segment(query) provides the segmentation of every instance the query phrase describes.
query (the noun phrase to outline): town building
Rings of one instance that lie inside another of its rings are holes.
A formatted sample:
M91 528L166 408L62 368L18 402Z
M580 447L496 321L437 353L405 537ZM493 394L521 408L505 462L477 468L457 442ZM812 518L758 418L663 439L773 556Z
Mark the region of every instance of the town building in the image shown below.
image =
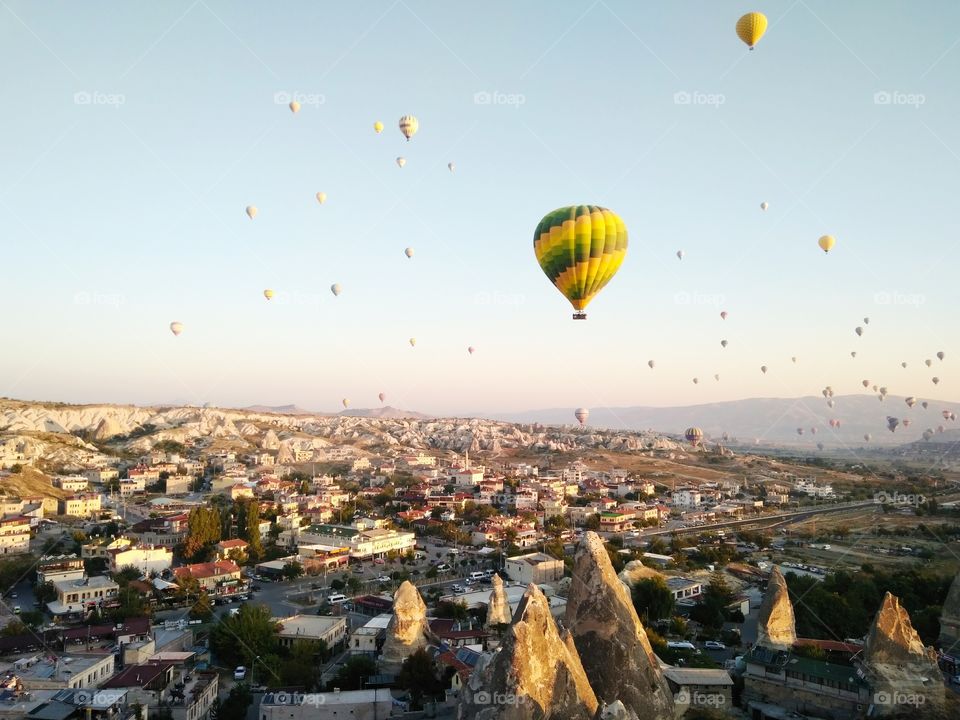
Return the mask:
M393 710L394 703L390 688L373 688L371 689L310 694L279 692L269 692L263 695L258 714L260 720L342 720L346 718L353 720L381 720L388 717Z
M38 563L36 571L38 585L47 582L54 582L64 580L74 580L84 577L84 566L83 559L73 554L65 554L54 556L43 556Z
M73 616L82 616L96 609L116 607L118 602L119 585L111 579L104 576L85 577L80 578L59 580L52 582L57 594L57 599L47 604L49 612L56 617Z
M174 568L173 572L175 580L179 581L191 578L197 581L201 589L206 591L211 597L239 594L246 592L248 585L247 581L241 578L240 568L232 561L227 560L195 564Z
M5 555L21 554L29 552L30 530L30 518L18 514L0 519L0 554Z
M343 642L347 633L347 618L343 616L294 615L290 617L279 619L280 629L278 635L280 646L289 647L299 641L305 641L324 642L328 648L333 648Z
M93 517L101 511L101 494L79 494L60 499L58 503L58 513L62 515L66 515L84 518Z
M563 577L564 569L563 561L540 552L508 557L505 562L505 569L511 580L519 582L524 585L531 583L539 584L556 582Z
M47 657L28 666L19 668L15 674L23 688L29 690L38 690L90 688L99 687L114 674L115 659L112 653L94 655L65 655Z
M300 531L298 545L324 545L336 547L348 547L350 557L361 559L382 557L391 552L403 553L414 548L416 544L415 533L383 528L374 528L362 530L355 527L329 524L319 524Z
M53 476L52 481L53 487L58 487L69 493L81 492L88 489L89 483L87 476L73 475L66 476Z

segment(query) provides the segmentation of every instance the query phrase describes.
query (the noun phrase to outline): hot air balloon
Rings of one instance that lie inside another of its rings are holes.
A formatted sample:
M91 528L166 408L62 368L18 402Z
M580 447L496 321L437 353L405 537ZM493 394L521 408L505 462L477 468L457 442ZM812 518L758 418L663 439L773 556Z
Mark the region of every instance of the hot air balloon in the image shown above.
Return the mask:
M342 400L342 404L344 408L350 407L349 406L350 402L349 399L345 398L343 399Z
M856 358L857 353L855 352L857 351L851 351L850 355L851 355L852 358Z
M862 336L862 335L864 331L862 327L859 326L855 328L855 332L858 336Z
M938 385L940 381L939 377L934 377L933 376L932 381L935 385Z
M863 380L862 383L863 387L865 388L869 387L870 383L869 380Z
M583 426L586 422L589 416L589 410L585 408L577 408L574 414L580 425Z
M793 364L796 364L797 360L797 358L798 357L794 356L790 358Z
M334 283L330 288L331 292L336 296L340 295L342 291L342 286L338 283Z
M688 427L686 430L684 435L687 441L694 445L700 443L703 437L703 433L701 429L697 427Z
M315 195L317 200L321 205L325 203L327 198L327 194L324 192L319 192Z
M411 115L403 115L399 121L399 128L401 132L405 137L408 142L412 137L418 131L419 125L417 118Z
M836 243L836 241L834 237L830 235L825 235L819 238L818 243L821 249L826 253L827 253L833 248Z
M726 348L728 344L728 341L724 339L723 341L722 339L720 345L721 343L722 348Z
M721 319L725 320L727 318L728 314L728 312L724 310L725 311L721 311L720 314Z
M681 249L676 252L676 255L678 259L682 260L684 256L685 252Z
M923 400L921 404L923 409L927 409L928 407L928 402Z
M926 429L922 434L922 438L926 441L928 441L933 437L934 433L932 429Z
M930 359L926 359L924 362L927 367L931 367L932 365L932 360Z
M945 353L943 351L939 351L935 354L939 360L943 361L945 357Z
M699 381L697 377L694 377L692 380L692 381L694 384L698 384Z
M403 168L406 163L406 159L405 158L401 156L396 158L396 162L399 167Z
M915 405L917 401L915 397L911 396L906 398L905 399L905 403L911 408Z
M804 434L804 430L802 427L798 427L796 430L797 434L801 436Z
M863 320L864 324L867 325L870 323L870 318L868 317L864 317Z
M450 172L454 172L455 170L455 163L451 162L449 162L447 167Z
M171 332L176 336L179 336L182 332L184 328L183 324L179 321L175 321L170 323L169 327Z
M653 360L648 360L648 364L647 362L649 368L652 369L655 367L655 361Z
M870 441L872 437L870 433L866 433L863 437L866 442L870 442Z
M908 365L907 362L902 362L901 364L902 368L906 369Z
M574 307L573 319L586 319L585 308L599 292L614 276L623 262L627 249L627 230L622 220L610 210L596 206L581 205L560 208L545 215L536 228L533 243L536 258L546 276Z
M912 421L909 419L904 419L901 421L904 427L909 427Z
M381 392L378 395L378 397L381 403L383 403L385 401L386 395L385 393Z
M938 425L936 431L941 434L945 432L945 426L941 424L942 425Z
M952 413L948 410L942 410L942 415L945 420L949 420Z
M414 254L414 250L412 247L408 247L404 250L404 254L405 254L407 258L412 258Z
M300 112L299 111L301 107L300 103L296 101L291 101L289 104L289 109L294 113Z
M762 373L765 374L767 373L768 367L764 365L760 368Z
M246 207L246 213L251 220L255 218L258 212L258 208L252 205Z
M824 445L822 442L818 442L817 445L818 450L822 451L824 449Z
M887 427L890 432L894 432L899 425L900 422L899 419L891 416L887 416L886 421L887 419Z
M833 408L835 404L834 400L830 399L827 402L828 407Z
M873 392L878 390L878 387L875 383L872 387Z
M469 346L467 349L469 354L474 354L475 350L476 349L472 346Z
M760 204L760 207L762 211L766 211L769 207L769 203L765 201Z
M824 388L822 391L822 394L825 398L830 396L829 395L828 388Z
M819 428L813 427L810 429L811 434L817 434Z
M376 121L373 126L374 129L377 134L379 134L383 131L384 127L383 123L379 121Z
M719 382L720 378L719 374L715 374L714 377L717 382L718 380Z
M757 12L751 12L742 16L736 23L736 34L749 48L752 51L757 43L766 31L768 22L764 14Z
M416 338L412 337L409 339L409 343L411 347L415 347L417 340L416 342Z
M263 292L264 297L268 300L270 300L274 297L275 293L272 289L265 289Z

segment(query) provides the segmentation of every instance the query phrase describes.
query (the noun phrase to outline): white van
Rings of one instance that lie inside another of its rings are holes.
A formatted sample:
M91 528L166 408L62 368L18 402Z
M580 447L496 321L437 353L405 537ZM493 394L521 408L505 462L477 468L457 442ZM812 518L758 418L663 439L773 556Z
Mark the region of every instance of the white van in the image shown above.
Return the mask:
M347 601L349 599L343 594L332 594L327 599L330 604L341 604Z
M474 571L470 573L469 578L470 581L476 582L488 576L484 572L480 571Z
M687 641L668 641L667 646L671 649L679 649L695 651L696 647L691 643Z

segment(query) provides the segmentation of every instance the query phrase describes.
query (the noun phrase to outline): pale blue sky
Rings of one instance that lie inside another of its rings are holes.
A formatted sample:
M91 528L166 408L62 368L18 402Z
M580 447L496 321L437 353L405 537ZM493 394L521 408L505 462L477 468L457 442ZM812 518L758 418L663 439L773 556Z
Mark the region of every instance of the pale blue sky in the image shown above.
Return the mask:
M3 215L0 395L82 402L294 403L314 409L374 406L381 390L392 405L434 413L510 411L537 407L687 404L745 397L855 392L866 378L899 394L958 399L957 185L960 178L960 5L952 2L484 2L405 2L6 3L1 9L0 211ZM536 265L532 231L545 212L572 203L602 204L622 215L631 236L626 262L580 323ZM736 37L733 24L748 9L766 12L771 28L752 54ZM396 127L406 112L420 118L420 133L407 144ZM519 96L522 104L475 103L477 92ZM278 93L305 95L298 115L274 101ZM827 257L815 243L826 232L839 240ZM872 320L863 339L853 333L865 315ZM175 319L187 327L178 339L166 327ZM243 212L249 203L261 211L253 222ZM279 294L270 304L260 294L269 286Z

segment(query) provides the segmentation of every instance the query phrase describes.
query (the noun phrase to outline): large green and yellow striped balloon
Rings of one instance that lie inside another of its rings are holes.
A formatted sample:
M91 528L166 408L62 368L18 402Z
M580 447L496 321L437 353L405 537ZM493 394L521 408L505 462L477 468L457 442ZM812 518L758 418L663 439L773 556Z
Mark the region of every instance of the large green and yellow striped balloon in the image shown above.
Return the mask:
M627 247L627 231L624 223L613 211L597 206L579 205L560 208L549 213L539 222L534 237L534 248L537 260L547 277L570 302L575 310L574 319L584 319L586 315L583 311L589 303L617 272L625 258Z

